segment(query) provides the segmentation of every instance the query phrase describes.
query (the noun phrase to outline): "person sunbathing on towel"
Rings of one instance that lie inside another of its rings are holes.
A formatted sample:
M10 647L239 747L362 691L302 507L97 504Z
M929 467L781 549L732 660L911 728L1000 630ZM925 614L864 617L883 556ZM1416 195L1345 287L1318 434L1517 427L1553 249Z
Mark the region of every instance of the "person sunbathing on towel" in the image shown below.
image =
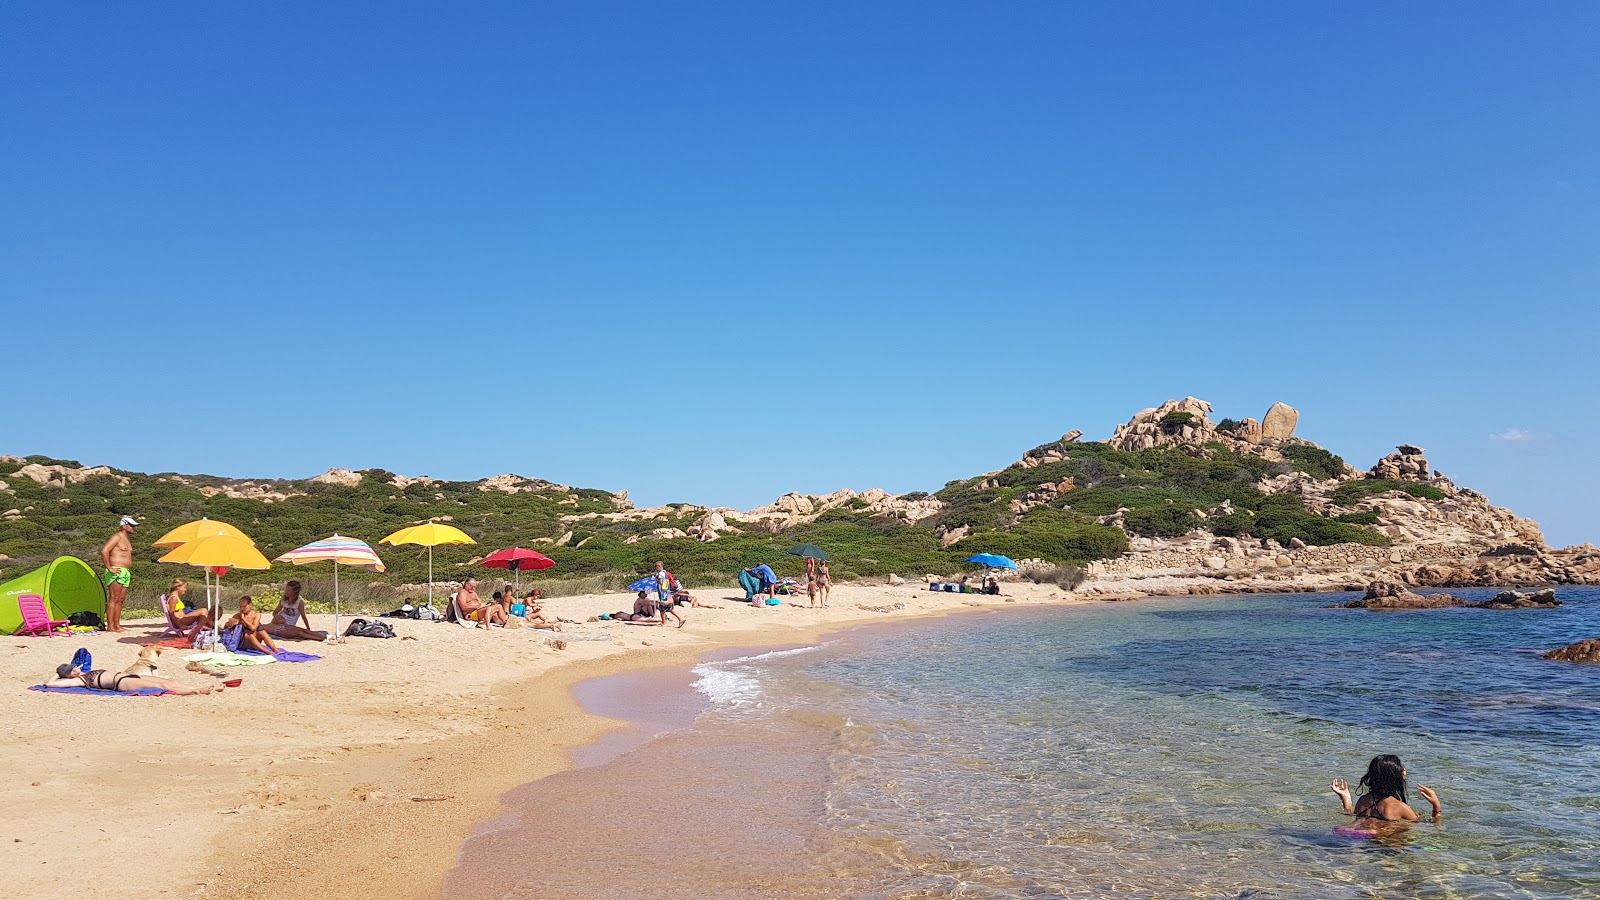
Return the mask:
M188 587L184 579L179 578L173 581L167 593L162 598L174 626L187 637L191 639L198 629L211 627L212 619L208 609L186 610L183 599Z
M672 599L674 604L689 604L691 608L701 608L720 609L721 607L716 605L710 604L699 599L680 586L680 587L673 595Z
M45 682L44 687L71 688L79 687L95 690L114 692L132 692L144 689L160 689L181 695L207 694L222 689L221 685L190 686L169 678L150 675L133 675L98 669L85 672L67 662L56 669L57 677Z
M468 578L457 594L457 603L461 615L465 620L477 622L486 626L493 624L505 625L507 620L504 608L498 603L485 603L476 592L476 579Z
M318 641L324 641L328 638L326 632L309 630L309 618L304 607L300 582L292 580L286 583L284 592L273 614L271 622L262 627L264 631L276 637ZM306 626L300 626L297 622L304 622Z
M240 650L252 650L269 654L277 654L280 648L274 643L271 635L261 624L259 612L254 609L252 599L247 595L239 600L239 611L224 624L223 629L227 630L237 626L241 626L240 640L238 645Z

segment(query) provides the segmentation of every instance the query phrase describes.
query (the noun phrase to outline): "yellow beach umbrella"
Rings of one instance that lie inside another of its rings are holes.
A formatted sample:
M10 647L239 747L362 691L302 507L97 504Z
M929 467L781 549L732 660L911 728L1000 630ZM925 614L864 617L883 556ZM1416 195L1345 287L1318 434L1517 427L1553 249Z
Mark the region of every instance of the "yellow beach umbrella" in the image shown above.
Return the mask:
M233 525L217 520L203 518L179 526L168 532L151 545L156 548L175 548L187 543L207 537L220 536L227 536L239 538L253 544L253 540Z
M271 565L264 555L247 538L228 535L213 535L188 542L176 548L157 561L184 564L206 568L208 575L214 570L224 570L229 567L256 570L268 569ZM217 608L213 613L213 634L217 632L220 615L220 590L217 595ZM219 588L222 571L217 573Z
M151 545L156 548L171 549L208 537L225 536L240 538L253 544L253 540L236 527L228 523L203 517L201 519L189 522L172 529ZM206 593L206 604L209 612L212 607L212 571L208 568L204 570Z
M453 544L476 544L475 540L454 526L430 522L402 529L384 538L379 542L394 545L410 544L427 546L429 550L429 605L432 606L433 570L433 547L438 545Z

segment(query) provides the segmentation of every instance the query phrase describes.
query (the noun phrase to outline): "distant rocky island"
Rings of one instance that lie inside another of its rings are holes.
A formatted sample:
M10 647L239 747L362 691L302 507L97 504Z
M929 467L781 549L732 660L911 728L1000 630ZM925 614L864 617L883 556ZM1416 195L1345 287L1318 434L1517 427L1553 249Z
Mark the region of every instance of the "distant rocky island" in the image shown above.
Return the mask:
M488 550L518 544L544 548L566 576L645 572L655 558L669 558L680 575L724 575L760 561L798 566L782 554L795 543L818 543L831 552L837 578L916 577L960 571L963 557L976 552L1002 552L1018 560L1024 576L1103 596L1365 589L1376 580L1408 587L1600 584L1600 554L1590 544L1556 550L1546 545L1538 526L1432 469L1422 448L1407 444L1362 471L1297 433L1301 415L1287 404L1274 403L1261 418L1215 420L1211 404L1189 396L1140 411L1102 442L1073 430L998 470L954 481L933 492L839 491L821 496L791 493L750 511L682 504L636 509L624 491L578 488L509 473L467 483L339 467L309 479L237 479L169 473L146 474L35 456L0 456L0 574L68 553L92 559L118 514L141 515L154 532L203 515L233 521L273 553L337 532L374 540L397 528L430 518L452 522L480 540L446 562L441 578L472 565ZM414 580L422 573L415 553L388 551L393 581ZM152 558L136 561L135 576L158 577Z

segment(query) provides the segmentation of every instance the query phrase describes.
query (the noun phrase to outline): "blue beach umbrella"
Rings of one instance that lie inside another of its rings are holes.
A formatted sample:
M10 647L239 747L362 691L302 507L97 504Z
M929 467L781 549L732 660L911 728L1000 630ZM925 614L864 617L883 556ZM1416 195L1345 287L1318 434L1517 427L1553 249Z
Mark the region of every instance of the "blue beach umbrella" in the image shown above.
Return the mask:
M658 583L657 577L653 574L638 580L627 586L626 590L635 592L642 591L657 591Z
M1009 558L1000 554L980 553L967 558L966 561L980 564L992 568L1005 568L1016 570L1018 566Z

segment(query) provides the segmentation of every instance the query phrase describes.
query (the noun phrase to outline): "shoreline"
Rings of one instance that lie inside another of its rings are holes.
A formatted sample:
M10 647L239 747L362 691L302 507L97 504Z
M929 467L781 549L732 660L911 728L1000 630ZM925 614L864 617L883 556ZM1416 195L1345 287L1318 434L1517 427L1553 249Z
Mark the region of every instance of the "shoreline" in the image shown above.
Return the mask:
M80 645L92 651L97 667L120 671L162 628L154 620L129 623L129 631L48 639L17 639L0 663L14 688L6 705L0 754L13 803L0 819L11 836L0 859L15 873L13 896L105 898L194 896L265 897L278 895L436 897L467 836L502 814L502 793L573 766L573 750L625 725L584 711L572 693L575 684L605 675L694 664L704 654L728 647L768 647L814 640L834 629L981 609L1092 602L1049 585L1009 584L1007 597L937 593L909 585L838 585L826 611L793 604L758 610L731 601L735 591L715 588L695 592L722 609L690 609L685 629L584 622L590 616L627 605L631 595L609 594L552 599L546 609L571 620L565 651L545 645L546 632L468 629L425 622L397 620L398 640L350 639L335 645L289 642L284 647L324 656L314 663L255 666L238 671L245 685L206 697L80 697L27 691ZM118 854L116 874L82 863L84 834L113 841L138 836L139 852ZM184 670L179 650L162 657L162 673L198 685L211 679ZM333 617L316 614L314 627L328 628Z
M725 588L696 592L722 609L691 609L686 629L583 622L589 615L619 607L628 594L591 595L550 601L546 609L581 623L569 626L567 650L546 647L547 632L480 630L400 620L398 640L350 639L338 645L287 644L294 649L324 654L320 662L243 669L244 687L211 697L113 698L69 697L22 690L80 643L90 646L99 666L118 669L160 628L145 622L119 637L102 633L75 639L20 641L0 662L17 688L8 707L0 752L16 807L0 817L14 837L5 844L18 897L261 897L282 895L437 897L466 840L504 815L506 792L583 764L574 756L630 724L585 710L573 691L579 683L610 676L694 665L718 651L813 643L839 630L969 612L1090 604L1113 598L1069 593L1049 585L1009 583L1006 597L934 593L915 583L893 586L839 585L829 610L807 610L802 603L757 611L730 601ZM119 855L116 881L77 863L85 826L95 835L142 837L139 853ZM163 671L192 684L207 680L176 663Z

